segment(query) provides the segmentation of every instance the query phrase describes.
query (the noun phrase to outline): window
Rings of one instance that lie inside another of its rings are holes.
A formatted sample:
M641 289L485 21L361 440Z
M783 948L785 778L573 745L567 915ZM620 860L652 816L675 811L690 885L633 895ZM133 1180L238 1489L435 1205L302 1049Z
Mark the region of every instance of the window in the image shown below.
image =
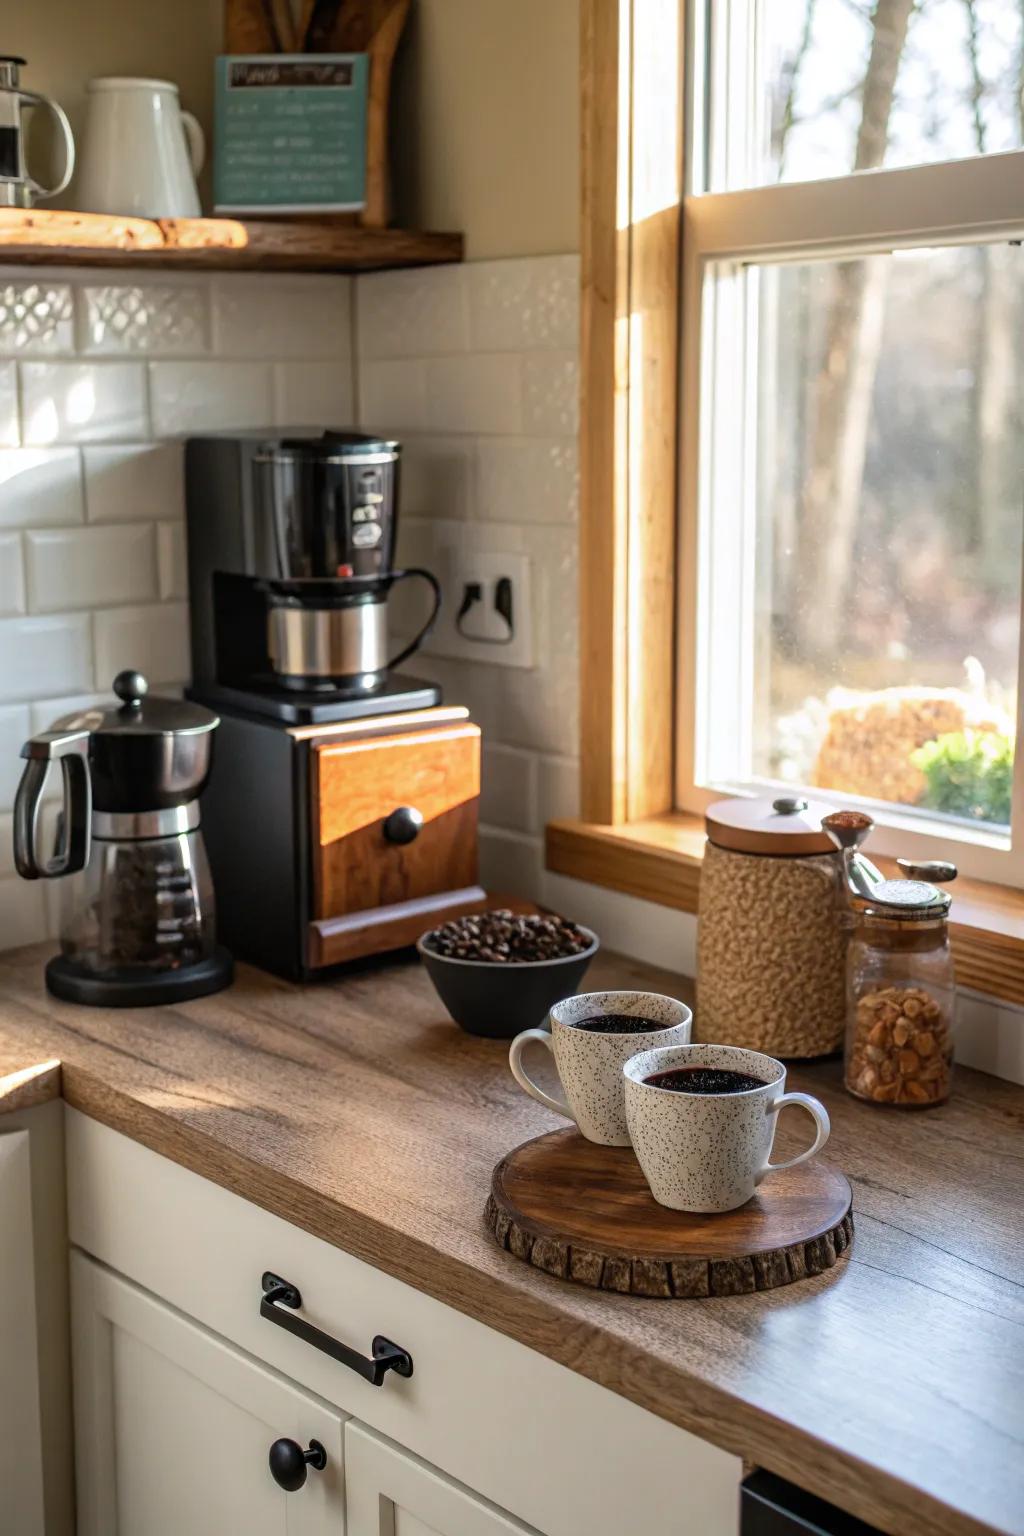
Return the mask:
M872 846L926 857L957 842L956 858L969 873L1018 884L1024 874L1024 790L1015 786L1024 524L1024 73L1024 7L1012 0L712 0L690 6L691 142L683 240L679 805L698 811L720 792L798 786L824 799L863 804L884 824Z

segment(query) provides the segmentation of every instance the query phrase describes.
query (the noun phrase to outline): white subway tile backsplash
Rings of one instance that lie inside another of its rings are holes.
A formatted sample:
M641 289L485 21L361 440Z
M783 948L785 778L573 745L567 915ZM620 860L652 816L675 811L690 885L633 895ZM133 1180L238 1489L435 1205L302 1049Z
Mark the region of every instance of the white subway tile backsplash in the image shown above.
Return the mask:
M351 279L338 276L301 275L293 277L236 274L213 278L212 291L215 352L222 357L280 359L351 358Z
M515 897L531 900L540 900L543 870L542 844L539 839L531 838L482 825L479 834L480 856L480 882L489 892L500 897Z
M84 691L92 686L92 649L88 614L78 613L48 617L28 617L0 620L0 699L13 702L28 702L47 695Z
M81 523L84 516L80 451L74 447L55 449L0 449L0 527L60 526Z
M469 328L466 268L457 265L370 274L357 280L357 346L361 358L411 358L466 351L469 346Z
M958 988L956 1000L956 1059L963 1064L1017 1083L1024 1083L1024 1010L983 995Z
M81 693L70 696L54 697L40 700L30 705L32 735L50 730L56 721L70 715L76 715L99 708L106 709L116 707L117 701L112 690L113 678L109 678L105 689L98 692ZM58 773L56 777L58 789L60 777Z
M20 532L0 534L0 615L11 615L25 612L26 602L22 542Z
M471 347L478 352L578 348L579 327L579 257L574 254L533 258L490 261L472 264L464 269L469 296Z
M428 430L431 425L427 403L426 366L423 361L382 361L367 361L359 370L359 421L365 430L376 430L388 435Z
M182 443L172 441L144 445L100 447L87 447L82 450L84 468L86 515L90 523L105 523L182 518L184 510L183 448Z
M208 297L205 283L157 283L147 282L87 284L80 289L82 324L82 351L88 354L150 354L177 356L203 354L208 348Z
M477 445L478 478L477 489L478 514L481 518L501 522L574 523L578 516L578 459L576 439L569 437L549 438L483 438Z
M0 352L25 354L74 352L74 332L72 291L68 283L32 279L0 278Z
M160 436L264 426L272 421L273 409L270 365L201 361L197 362L157 362L150 365L150 388L154 432Z
M47 935L47 910L44 888L46 881L25 881L15 878L0 880L0 949L13 948L42 941Z
M351 426L355 416L352 371L350 361L332 360L325 362L301 362L276 364L274 368L274 423L281 427L343 428Z
M30 710L27 704L0 705L0 809L9 810L12 806L23 766L19 753L24 743L32 733Z
M538 818L540 831L549 821L576 818L579 814L579 785L580 765L576 757L541 757L538 762Z
M532 434L577 436L578 431L579 368L577 354L552 352L526 356L523 361L523 431Z
M432 434L428 436L404 435L402 439L401 480L401 497L402 515L465 519L470 516L476 501L476 485L478 445L472 438Z
M127 607L97 612L94 616L96 658L95 687L107 687L119 671L129 667L143 672L151 685L180 684L189 677L187 604L180 602L141 607Z
M164 599L188 599L187 555L184 523L179 520L174 522L160 524L157 528L159 585L160 596Z
M433 358L426 361L426 397L428 424L431 429L441 431L492 434L517 433L523 429L523 359L514 354L471 355Z
M536 831L536 758L529 753L484 742L482 757L480 814L482 821L493 827L528 833Z
M59 363L33 362L19 364L24 442L30 445L45 445L58 442L87 442L143 438L149 433L144 365L133 362Z
M55 612L151 599L157 596L156 562L153 527L147 523L89 527L70 530L39 530L26 532L29 602L32 612Z
M13 361L0 362L0 446L16 446L20 440L17 370Z
M559 756L571 754L577 748L579 711L578 704L576 653L547 657L545 667L526 671L505 667L487 667L491 675L490 688L497 695L498 739L503 743L524 747Z
M439 657L428 652L420 651L408 665L413 674L435 683L442 688L444 702L461 705L469 709L472 720L480 726L484 739L499 742L505 740L501 725L500 699L494 684L495 673L502 670L491 665Z

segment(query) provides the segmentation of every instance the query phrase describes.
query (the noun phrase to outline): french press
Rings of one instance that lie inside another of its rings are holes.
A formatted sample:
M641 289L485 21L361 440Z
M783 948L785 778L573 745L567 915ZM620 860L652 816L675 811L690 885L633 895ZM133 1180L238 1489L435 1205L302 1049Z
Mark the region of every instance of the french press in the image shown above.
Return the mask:
M0 56L0 207L31 208L37 201L59 195L70 183L75 163L74 139L67 116L59 105L47 97L22 89L19 82L19 70L27 61L17 56ZM63 141L64 167L57 184L47 189L34 179L27 169L25 150L25 109L43 108L54 116Z
M181 1001L217 991L232 981L232 958L216 944L213 886L199 824L199 795L209 776L217 715L193 702L148 696L148 682L139 671L123 671L113 681L119 705L110 710L93 709L66 716L25 744L21 756L27 760L15 798L14 849L17 872L26 879L69 877L61 889L60 954L46 965L46 986L59 998L101 1006L134 1006ZM63 799L54 852L48 857L40 850L42 795L51 763L62 767Z

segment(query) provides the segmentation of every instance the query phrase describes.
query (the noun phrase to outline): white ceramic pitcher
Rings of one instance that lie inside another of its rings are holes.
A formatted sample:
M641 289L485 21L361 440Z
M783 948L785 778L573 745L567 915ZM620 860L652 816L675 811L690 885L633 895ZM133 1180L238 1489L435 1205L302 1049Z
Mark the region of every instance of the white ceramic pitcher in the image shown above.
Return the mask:
M196 181L205 157L205 137L195 117L180 107L178 89L173 83L154 79L103 76L88 82L88 106L75 200L82 211L155 218L194 217L202 213Z

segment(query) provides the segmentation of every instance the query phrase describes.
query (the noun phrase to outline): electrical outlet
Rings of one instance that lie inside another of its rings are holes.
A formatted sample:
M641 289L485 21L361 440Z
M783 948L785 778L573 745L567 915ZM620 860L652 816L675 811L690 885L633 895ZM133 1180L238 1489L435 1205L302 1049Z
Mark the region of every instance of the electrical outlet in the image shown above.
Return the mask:
M451 658L482 661L497 665L530 668L533 664L533 626L529 561L525 553L505 554L473 550L453 544L439 549L436 564L444 593L443 613L425 648L434 654Z

